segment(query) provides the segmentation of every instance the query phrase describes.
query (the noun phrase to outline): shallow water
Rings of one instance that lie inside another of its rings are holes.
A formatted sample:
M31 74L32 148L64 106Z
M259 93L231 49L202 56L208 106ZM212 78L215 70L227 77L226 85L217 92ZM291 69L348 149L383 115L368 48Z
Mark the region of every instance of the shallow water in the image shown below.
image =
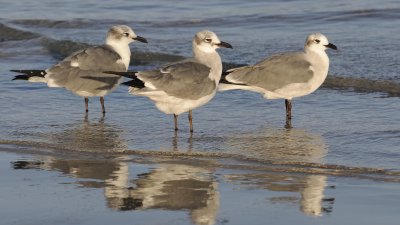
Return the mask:
M399 79L400 63L398 51L400 45L395 34L400 33L400 9L397 1L320 1L316 4L310 1L255 1L251 2L231 1L227 4L209 0L201 3L174 1L114 1L100 5L93 1L70 0L61 2L45 1L2 1L0 9L0 128L0 144L20 152L34 151L34 156L27 156L29 160L39 161L39 167L50 162L36 156L39 152L50 150L63 155L73 154L78 158L90 153L104 157L117 154L131 157L148 156L156 159L160 156L181 157L195 161L205 158L218 161L229 182L220 184L228 190L235 189L235 179L241 184L248 179L252 190L265 194L258 184L270 179L253 172L258 170L301 174L297 181L309 176L324 176L329 178L317 179L324 187L331 185L320 180L341 180L342 184L362 182L365 177L369 182L388 181L395 183L373 183L380 192L397 185L400 169L400 136L399 105L400 87ZM338 46L339 51L330 51L330 74L323 87L310 95L293 101L293 130L284 129L284 102L280 100L266 100L256 93L237 91L219 93L210 103L194 111L195 134L189 135L186 114L180 116L180 130L176 135L173 131L173 118L160 112L147 99L128 95L126 87L122 87L106 97L106 117L101 116L99 99L90 99L89 114L84 116L84 100L63 89L51 89L44 85L12 80L10 69L45 69L75 50L85 46L102 43L107 29L113 24L126 24L132 26L138 34L148 39L150 44L132 43L133 58L131 62L131 70L147 69L191 55L191 39L195 32L204 29L214 30L221 39L232 44L234 49L223 49L219 52L227 66L253 63L273 53L300 50L308 33L318 31L327 35L330 41ZM144 171L152 170L152 165L141 165ZM340 212L349 205L334 206ZM200 173L209 174L203 166ZM235 190L226 194L239 195ZM19 161L13 155L9 161ZM293 196L282 198L290 202ZM225 172L233 166L234 172ZM275 208L275 204L262 206ZM223 218L216 223L225 223ZM156 168L163 167L155 162ZM128 160L131 166L137 165ZM372 190L366 188L365 194Z

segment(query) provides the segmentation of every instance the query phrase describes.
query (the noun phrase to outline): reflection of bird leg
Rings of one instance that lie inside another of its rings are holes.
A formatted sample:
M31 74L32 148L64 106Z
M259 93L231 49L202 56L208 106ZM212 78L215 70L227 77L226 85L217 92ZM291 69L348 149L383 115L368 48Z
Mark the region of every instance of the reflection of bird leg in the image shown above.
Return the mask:
M291 115L292 105L291 100L285 99L286 113L286 123L285 128L292 128L291 121L292 116Z
M179 130L178 129L178 115L174 114L174 121L175 131Z
M105 114L106 113L104 103L104 97L100 97L100 100L102 109L102 113Z
M178 140L177 131L175 131L175 134L172 141L172 146L174 151L177 151L178 149Z
M102 125L104 125L105 119L105 114L103 113L101 117L99 119L98 123Z
M193 133L193 126L192 121L193 123L192 114L192 110L189 110L188 116L190 128L190 133Z
M85 108L87 114L88 111L88 103L89 101L88 97L86 97L84 98L85 102Z
M190 135L188 139L189 146L188 147L188 152L191 152L193 149L193 133L190 133Z
M89 122L88 113L85 113L84 122L84 123L88 123Z
M287 99L285 99L286 112L286 116L287 120L291 120L291 111L292 107L291 100Z
M286 120L285 127L286 129L290 129L293 128L292 125L291 120Z

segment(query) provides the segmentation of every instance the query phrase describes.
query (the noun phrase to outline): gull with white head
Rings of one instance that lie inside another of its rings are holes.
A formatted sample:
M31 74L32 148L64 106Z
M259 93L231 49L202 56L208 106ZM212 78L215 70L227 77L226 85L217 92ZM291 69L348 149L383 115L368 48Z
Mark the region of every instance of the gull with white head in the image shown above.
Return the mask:
M320 87L326 78L328 73L329 63L329 58L325 51L328 47L337 51L337 47L329 42L327 38L322 33L315 33L309 35L306 40L303 52L285 53L269 57L253 65L231 69L224 73L219 86L220 91L239 89L252 91L261 93L266 99L285 99L286 111L286 127L291 127L291 110L292 106L291 102L293 98L304 96L310 94Z
M136 40L142 42L147 43L146 39L137 35L129 26L123 25L111 26L107 34L105 44L100 46L91 47L75 52L57 64L45 70L12 70L10 71L25 74L15 76L13 80L27 80L31 82L45 82L50 87L63 87L77 95L85 98L85 108L88 113L88 97L99 96L103 113L105 113L104 100L104 96L118 87L121 81L121 77L102 73L102 71L110 70L123 72L127 70L129 66L131 53L129 46L130 43Z
M220 40L214 32L205 30L197 33L194 37L192 43L193 57L174 63L169 64L158 69L147 71L130 72L120 73L113 71L108 73L121 75L130 78L131 80L122 84L130 86L129 92L134 95L145 96L151 99L159 110L165 113L174 115L174 120L175 130L178 130L177 119L179 115L185 112L189 112L188 119L189 117L190 132L193 133L192 114L192 110L201 106L207 103L215 96L222 72L222 64L221 59L216 50L221 47L228 48L232 48L231 45Z

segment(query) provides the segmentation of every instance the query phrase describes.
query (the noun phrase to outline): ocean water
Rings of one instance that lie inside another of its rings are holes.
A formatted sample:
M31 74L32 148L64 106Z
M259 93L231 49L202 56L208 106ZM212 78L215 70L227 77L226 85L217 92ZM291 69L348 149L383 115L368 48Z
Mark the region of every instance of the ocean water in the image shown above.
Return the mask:
M229 180L254 184L265 182L266 178L253 171L296 173L308 175L317 174L313 184L327 186L326 176L351 177L398 183L400 178L400 103L400 60L399 56L400 8L398 1L309 1L234 1L224 2L209 0L199 2L185 1L112 1L100 3L96 1L16 1L0 0L0 145L20 151L55 152L59 154L92 154L102 157L117 155L182 158L186 159L205 158L217 161L222 167L241 171L243 165L253 173L228 174ZM49 67L75 50L90 45L102 44L108 28L116 24L128 24L139 35L148 39L148 44L132 43L131 70L150 69L191 55L191 39L196 32L205 29L215 31L221 40L231 43L234 48L219 50L226 67L254 63L273 53L301 50L307 35L312 32L321 32L338 47L338 51L327 51L330 58L329 76L323 86L313 94L293 100L293 129L284 129L284 100L265 100L259 94L241 91L220 92L210 103L194 111L194 134L190 136L185 113L179 119L180 132L173 133L173 116L163 114L146 98L129 95L125 86L105 97L107 114L102 116L98 99L89 99L89 114L85 116L83 99L63 89L49 88L43 84L14 81L10 69L43 69ZM161 173L169 168L159 167L154 173ZM199 171L211 176L211 171Z

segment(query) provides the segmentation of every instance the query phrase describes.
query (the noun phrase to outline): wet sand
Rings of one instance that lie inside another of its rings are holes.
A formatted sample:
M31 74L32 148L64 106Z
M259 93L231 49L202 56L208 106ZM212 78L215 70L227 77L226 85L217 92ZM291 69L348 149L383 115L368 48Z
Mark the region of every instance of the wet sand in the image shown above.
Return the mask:
M38 150L4 144L0 150L0 216L2 225L49 224L222 224L392 224L398 224L400 210L398 206L400 193L399 182L396 178L382 181L379 177L369 178L346 175L336 176L298 170L277 170L283 166L273 165L263 169L259 166L252 167L251 163L223 162L205 157L149 156L134 154L127 155L68 153L49 150Z

